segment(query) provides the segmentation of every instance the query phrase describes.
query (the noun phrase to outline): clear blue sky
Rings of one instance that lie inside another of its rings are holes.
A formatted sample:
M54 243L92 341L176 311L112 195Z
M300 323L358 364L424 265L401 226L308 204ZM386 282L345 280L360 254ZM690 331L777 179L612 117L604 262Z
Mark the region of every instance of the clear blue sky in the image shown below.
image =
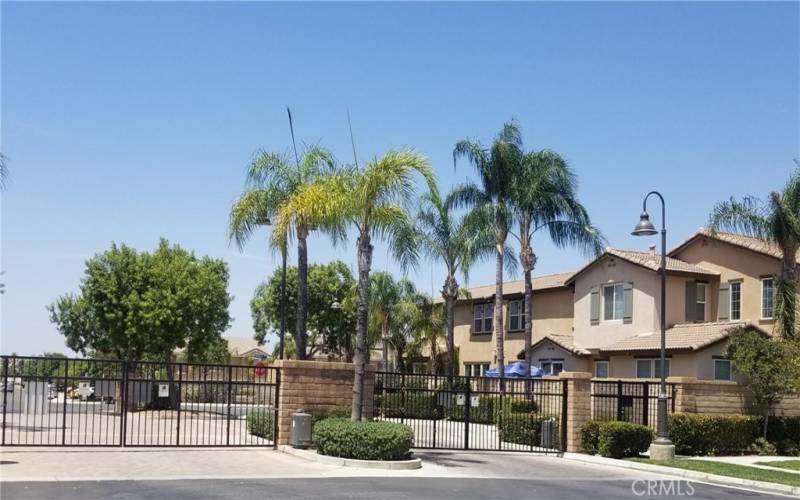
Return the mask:
M266 232L258 233L243 255L228 245L225 232L229 206L243 186L245 165L256 148L289 150L285 105L292 106L300 139L329 147L346 162L351 156L345 113L349 106L359 155L363 159L395 147L412 146L429 157L444 188L474 176L468 164L452 168L452 145L464 136L489 141L505 120L518 118L528 148L553 148L567 157L580 176L580 197L613 246L642 249L652 242L627 235L639 216L642 194L656 187L667 197L670 246L703 225L714 203L731 195L760 195L782 186L799 151L799 3L430 4L102 3L76 4L25 4L2 2L2 150L10 159L11 181L2 200L2 265L7 292L2 296L2 352L32 353L65 349L44 308L60 294L77 290L85 259L114 241L152 250L161 236L201 253L223 258L230 264L233 325L226 335L251 336L248 302L257 283L278 264L265 248ZM542 237L537 244L539 274L576 269L585 259L575 251L557 251ZM324 238L309 242L312 262L341 258L353 265L356 242L335 250ZM411 276L424 290L441 287L442 269L427 263ZM491 283L494 267L488 262L475 267L470 284ZM373 269L398 270L378 244Z

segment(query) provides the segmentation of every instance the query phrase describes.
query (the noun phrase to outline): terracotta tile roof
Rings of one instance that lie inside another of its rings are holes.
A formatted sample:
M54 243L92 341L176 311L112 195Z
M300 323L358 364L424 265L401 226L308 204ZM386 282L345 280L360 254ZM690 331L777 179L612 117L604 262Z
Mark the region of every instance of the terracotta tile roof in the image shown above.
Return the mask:
M264 345L259 345L257 341L250 337L223 337L223 339L227 341L228 349L232 355L238 356L246 354L254 350L258 350L263 352L266 354L268 348Z
M566 272L537 276L535 276L532 283L534 291L539 291L564 287L567 279L572 276L573 272ZM467 288L472 300L490 298L494 297L495 291L495 284L491 284ZM503 292L504 296L509 295L524 294L524 280L516 280L514 281L506 281L503 285ZM436 302L441 302L441 297L438 297Z
M733 329L743 326L753 326L749 322L738 321L734 322L718 322L678 324L666 330L666 350L689 350L696 351L719 341L727 337ZM646 351L655 351L660 350L660 332L651 332L632 336L599 349L600 353L613 352Z
M648 252L619 249L609 247L603 254L588 263L582 268L573 274L567 281L567 283L574 281L577 276L605 257L609 255L617 257L655 272L658 272L660 268L660 254L652 254ZM719 273L667 256L667 273L685 273L697 275L718 276Z
M696 233L678 245L667 254L670 255L677 253L697 237L702 236L707 237L769 256L777 258L781 258L782 254L780 249L776 244L746 235L718 231L714 232L704 228L700 228ZM797 252L796 258L800 263L800 252Z
M532 347L536 346L548 340L562 348L576 355L587 355L592 354L588 350L576 344L572 335L556 334L547 334L541 339L533 344ZM520 351L518 357L524 356L524 351Z

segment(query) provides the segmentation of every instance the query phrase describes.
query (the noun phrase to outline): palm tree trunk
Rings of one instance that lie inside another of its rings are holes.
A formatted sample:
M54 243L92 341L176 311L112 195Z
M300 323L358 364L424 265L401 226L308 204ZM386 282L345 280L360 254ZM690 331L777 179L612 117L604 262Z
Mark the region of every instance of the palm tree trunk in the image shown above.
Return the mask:
M309 234L305 230L298 228L297 234L298 242L298 286L297 309L297 319L295 339L296 353L296 358L300 360L306 359L306 328L307 314L308 292L307 285L308 273L307 236Z
M524 338L524 359L523 364L526 371L526 377L530 377L532 335L533 301L532 272L535 260L533 252L529 242L523 239L520 258L523 267L524 275L524 307L525 311Z
M446 280L443 292L446 305L446 332L447 354L447 374L449 378L455 377L454 336L454 324L455 304L458 292L458 283L451 274Z
M505 330L503 320L503 275L504 253L504 243L498 241L496 249L496 285L494 311L496 342L496 352L500 390L502 394L504 390L504 370L505 366L504 351L504 336Z
M797 306L796 294L797 290L797 266L795 258L796 252L794 248L784 252L784 257L782 260L781 279L777 285L777 299L778 321L781 332L784 338L789 339L795 338L796 334Z
M356 344L354 363L354 375L353 398L351 412L351 420L362 420L364 378L366 366L368 361L367 340L368 307L369 303L369 278L373 248L368 234L362 233L358 238L358 290Z

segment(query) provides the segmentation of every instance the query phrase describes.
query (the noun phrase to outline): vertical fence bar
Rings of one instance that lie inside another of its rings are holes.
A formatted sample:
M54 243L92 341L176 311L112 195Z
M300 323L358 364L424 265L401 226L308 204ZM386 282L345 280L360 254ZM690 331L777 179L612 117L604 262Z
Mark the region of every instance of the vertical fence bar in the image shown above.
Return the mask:
M617 420L622 422L623 418L623 410L622 406L623 388L622 381L617 381L617 399L616 403L617 409Z
M181 417L181 410L183 395L182 375L183 373L183 365L178 365L178 386L177 393L178 391L176 418L177 418L176 429L176 446L180 446Z
M643 397L642 416L642 425L647 426L649 425L649 411L650 389L649 382L645 381L643 384Z
M561 428L560 439L561 437L560 449L562 453L566 451L567 441L567 424L568 402L568 380L564 379L562 382L562 397L561 420Z
M471 380L469 376L467 376L466 381L466 388L464 406L464 449L467 450L469 449L469 437L470 421L471 417L470 413L471 401Z
M227 405L226 428L226 446L230 446L230 430L231 408L232 377L232 365L228 365L227 375L228 375L227 393L226 398Z
M5 439L7 422L6 423L7 413L7 403L8 383L8 379L9 361L8 357L3 357L3 394L2 427L2 445L7 444Z
M279 432L280 428L278 424L280 408L280 394L281 372L281 368L273 368L275 376L275 384L274 389L275 391L273 408L274 414L273 423L274 427L273 436L273 448L277 449L278 445Z
M121 383L122 387L121 423L120 442L120 446L124 447L126 443L127 425L128 390L129 392L128 383L128 362L125 360L122 361L122 379Z
M63 395L62 418L62 446L66 445L66 424L67 402L67 392L69 373L68 368L69 360L65 359L64 366L64 374Z

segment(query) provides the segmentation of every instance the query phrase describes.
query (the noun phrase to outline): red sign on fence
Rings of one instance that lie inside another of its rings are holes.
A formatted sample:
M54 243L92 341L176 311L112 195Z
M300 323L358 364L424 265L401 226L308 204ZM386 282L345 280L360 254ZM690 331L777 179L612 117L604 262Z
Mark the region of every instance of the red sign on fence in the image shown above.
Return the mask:
M260 378L265 376L267 371L265 366L264 365L263 361L260 360L256 363L255 368L255 376Z

